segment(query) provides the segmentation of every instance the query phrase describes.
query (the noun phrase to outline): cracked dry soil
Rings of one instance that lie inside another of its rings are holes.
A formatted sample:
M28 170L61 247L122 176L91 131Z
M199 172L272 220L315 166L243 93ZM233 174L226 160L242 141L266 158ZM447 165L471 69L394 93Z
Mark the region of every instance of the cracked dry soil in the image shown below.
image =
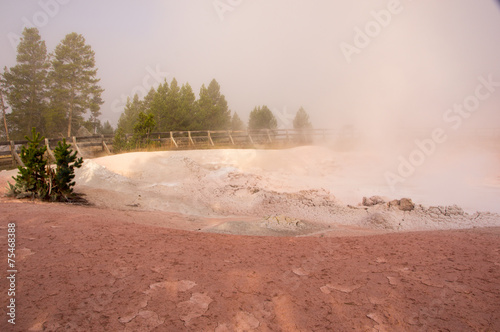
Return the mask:
M6 317L7 292L1 291L0 331L348 331L500 331L500 228L480 228L456 231L439 231L341 237L261 237L218 234L174 229L140 222L158 217L154 212L122 211L83 206L22 202L2 198L0 202L0 250L6 254L6 223L17 223L17 259L16 326L8 325ZM188 216L162 213L174 223L187 222ZM0 289L7 290L7 278L0 278Z

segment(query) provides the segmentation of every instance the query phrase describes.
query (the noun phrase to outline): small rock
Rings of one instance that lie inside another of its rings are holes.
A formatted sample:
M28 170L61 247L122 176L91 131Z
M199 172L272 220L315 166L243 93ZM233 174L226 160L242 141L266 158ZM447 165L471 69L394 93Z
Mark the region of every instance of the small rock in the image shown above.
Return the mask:
M385 200L379 196L373 196L369 198L365 197L363 197L362 205L365 206L372 206L385 203Z
M398 200L393 200L389 202L388 201L387 205L389 208L392 207L399 207L400 203L400 201Z
M388 208L392 207L396 207L403 211L411 211L415 209L415 205L410 198L403 198L400 200L394 200L387 203Z
M400 210L405 211L410 211L414 210L415 206L411 199L407 198L402 198L400 201L399 208Z

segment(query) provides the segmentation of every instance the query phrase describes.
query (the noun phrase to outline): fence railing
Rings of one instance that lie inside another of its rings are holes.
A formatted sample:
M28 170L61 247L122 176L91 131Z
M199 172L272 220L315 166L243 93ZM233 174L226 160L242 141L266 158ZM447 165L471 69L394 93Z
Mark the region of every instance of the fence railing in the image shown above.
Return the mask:
M163 150L178 150L208 148L221 148L225 147L246 148L287 147L321 141L332 135L333 131L326 129L297 130L293 129L276 129L274 130L232 131L183 131L155 132L149 134L150 141L155 142L158 149ZM114 135L97 135L65 138L66 140L81 157L93 157L101 155L108 155L114 153L113 144ZM22 146L28 144L26 140L0 142L0 169L12 168L23 164L19 155ZM50 138L45 140L48 158L54 160L53 150L63 138ZM133 134L126 134L127 140Z
M263 147L271 145L281 145L309 143L322 137L324 138L332 134L332 131L325 129L297 130L291 129L276 129L274 130L233 131L176 131L160 133L150 133L150 140L158 142L163 146L180 149L184 149L206 147L222 147L226 146L245 147Z
M364 135L356 130L348 130L312 129L306 130L284 129L276 129L274 130L223 131L174 131L149 133L150 141L156 142L155 146L159 150L177 150L215 148L271 148L290 147L299 145L337 141L342 142L351 140L355 141ZM65 138L79 155L85 158L111 154L115 152L113 148L114 135L97 135ZM22 164L19 154L22 146L28 144L26 140L0 142L0 169L12 168ZM461 131L461 135L464 139L475 138L484 138L496 142L500 142L500 129L477 129ZM44 140L47 147L48 157L54 159L52 151L63 138L52 138ZM400 137L427 137L429 130L418 131L414 130L408 130L400 133ZM126 134L127 140L133 134ZM141 150L141 146L137 146L135 150Z

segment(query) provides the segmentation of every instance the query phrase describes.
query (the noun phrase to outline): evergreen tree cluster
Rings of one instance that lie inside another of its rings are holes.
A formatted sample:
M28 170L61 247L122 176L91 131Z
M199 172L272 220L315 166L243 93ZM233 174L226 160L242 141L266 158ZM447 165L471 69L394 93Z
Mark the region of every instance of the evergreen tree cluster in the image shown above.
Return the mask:
M272 130L276 129L278 125L277 120L274 115L271 111L267 106L263 105L254 108L249 116L248 127L251 130L260 130L264 129L268 130ZM299 130L312 129L312 125L309 120L309 116L302 106L300 107L293 121L293 128Z
M298 130L307 129L312 129L312 125L309 119L309 116L302 106L300 107L293 121L293 125L294 129L300 129Z
M261 106L263 107L258 106L253 109L249 116L248 128L252 130L268 129L272 130L277 128L277 121L274 115L267 106Z
M233 125L242 126L235 120L239 119L236 113L232 117L224 95L220 91L220 86L214 78L208 86L202 85L197 99L190 84L186 83L180 86L174 77L170 83L166 81L159 85L157 89L152 88L146 96L141 100L136 93L132 99L128 99L124 110L118 122L118 128L121 132L130 134L136 132L135 127L144 120L139 117L141 113L145 115L152 115L155 124L151 131L159 132L207 130L229 130Z
M68 137L74 134L79 127L84 126L93 133L112 129L109 123L102 125L98 118L101 113L100 106L104 103L100 96L104 90L100 87L95 66L95 55L90 46L86 44L83 36L73 32L69 34L58 44L53 53L48 54L45 42L41 38L37 28L25 28L20 42L17 49L17 64L10 68L5 67L0 79L0 87L11 110L7 117L10 136L14 139L23 138L33 127L44 136L55 137Z
M138 135L137 125L142 126L145 114L154 117L154 124L149 132L189 131L204 130L231 130L236 131L243 130L247 127L251 130L272 129L277 129L277 119L267 106L257 106L249 115L248 126L244 123L236 112L231 115L226 99L220 91L220 86L214 78L208 86L202 85L198 100L188 82L180 87L177 81L174 77L170 84L166 81L156 89L152 88L142 100L136 93L132 99L128 98L125 108L119 119L117 131L115 135L115 144L124 147L126 143L125 134L133 134L137 138L147 136L143 134ZM309 118L305 110L301 107L297 113L293 123L295 129L307 129L312 128ZM136 138L132 142L137 143Z

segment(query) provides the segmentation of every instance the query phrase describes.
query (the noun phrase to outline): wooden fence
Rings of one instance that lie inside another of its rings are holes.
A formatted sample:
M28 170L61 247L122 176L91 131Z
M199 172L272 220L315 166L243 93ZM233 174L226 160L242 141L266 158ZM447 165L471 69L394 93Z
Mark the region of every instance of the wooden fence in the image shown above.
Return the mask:
M325 129L297 130L276 129L276 130L242 131L178 131L155 133L151 133L149 137L152 142L156 142L156 149L161 150L179 150L213 148L280 148L301 145L325 140L332 135L332 131ZM85 158L113 154L113 141L114 135L101 135L99 136L69 137L65 139L79 155ZM22 163L19 154L22 146L28 144L26 140L20 141L0 142L0 169L14 168ZM53 150L62 139L58 138L44 139L49 159L54 160ZM130 139L131 134L125 136ZM138 145L137 150L142 149Z
M255 148L278 147L311 143L320 139L324 139L333 133L329 130L325 129L303 130L295 130L278 129L274 130L242 131L179 131L163 133L150 133L150 140L159 142L160 146L166 148L185 149L219 147L236 147L240 148L253 147Z
M155 133L150 134L150 140L156 143L155 150L176 150L222 148L281 148L316 143L335 142L344 145L349 142L354 143L364 135L360 132L352 129L345 129L336 131L327 129L298 130L290 129L278 129L274 130L244 131L178 131ZM102 135L98 136L72 137L66 139L68 143L72 144L73 148L81 156L85 158L107 155L114 153L113 144L114 135ZM22 164L19 154L22 146L26 145L29 141L11 141L9 142L0 142L0 169L10 169ZM500 129L476 129L474 130L460 130L460 137L464 140L479 140L484 145L493 145L498 148L500 140ZM392 134L402 137L428 137L430 130L424 130L416 131L411 129ZM52 151L62 139L58 138L44 139L48 149L48 158L54 159ZM136 146L136 151L144 150L144 147ZM130 139L131 134L125 136Z

